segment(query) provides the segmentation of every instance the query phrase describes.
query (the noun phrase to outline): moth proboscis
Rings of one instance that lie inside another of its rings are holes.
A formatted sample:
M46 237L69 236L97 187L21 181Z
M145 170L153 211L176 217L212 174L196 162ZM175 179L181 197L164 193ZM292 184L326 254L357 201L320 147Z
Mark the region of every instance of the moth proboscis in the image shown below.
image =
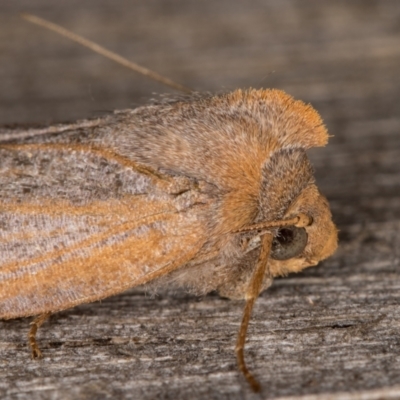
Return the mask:
M257 296L272 283L272 279L314 265L331 255L337 247L337 231L333 223L327 200L318 192L306 149L327 144L328 135L320 117L313 108L279 90L259 90L249 89L219 95L199 94L114 113L100 118L40 129L2 131L0 138L0 318L6 319L29 316L38 316L32 323L29 339L33 357L41 356L35 337L38 328L50 314L83 303L99 300L138 285L153 283L182 286L197 295L216 290L223 296L246 301L236 347L238 366L254 390L260 391L259 384L246 367L243 350L252 309Z

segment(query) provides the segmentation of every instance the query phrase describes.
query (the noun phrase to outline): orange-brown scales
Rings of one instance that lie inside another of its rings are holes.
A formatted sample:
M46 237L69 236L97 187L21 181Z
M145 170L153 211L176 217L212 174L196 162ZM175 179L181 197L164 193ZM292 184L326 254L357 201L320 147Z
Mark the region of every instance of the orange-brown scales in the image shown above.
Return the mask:
M236 232L256 223L293 218L300 214L309 216L308 226L269 230L275 237L262 288L267 288L273 277L299 271L331 255L337 247L337 233L326 201L315 185L311 167L305 152L309 148L327 144L328 135L315 109L277 90L238 90L228 94L213 96L197 96L118 112L100 119L53 127L39 131L9 132L0 144L0 318L12 318L58 311L81 303L94 301L120 292L134 286L156 280L156 284L173 283L187 288L196 293L218 290L223 296L243 299L259 255L261 239L265 229Z

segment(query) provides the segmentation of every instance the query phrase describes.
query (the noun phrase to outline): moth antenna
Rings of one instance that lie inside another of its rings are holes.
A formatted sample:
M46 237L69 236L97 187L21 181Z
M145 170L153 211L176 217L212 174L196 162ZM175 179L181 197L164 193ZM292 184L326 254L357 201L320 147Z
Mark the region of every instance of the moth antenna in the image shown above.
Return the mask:
M250 385L254 392L260 392L261 388L259 383L250 372L247 367L244 358L244 349L248 327L252 311L255 301L259 295L266 271L273 238L271 234L266 234L261 237L261 250L259 258L246 293L246 303L235 349L237 358L238 369L239 368Z
M56 24L31 14L22 14L21 17L30 22L57 33L103 56L114 61L115 62L143 75L155 81L159 82L176 90L186 93L193 93L192 89L175 82L170 79L159 74L147 68L130 61L123 57L99 45L98 44L72 32Z
M42 358L42 354L37 343L36 339L36 335L39 328L50 316L51 314L50 312L39 315L38 317L37 317L30 323L31 327L29 331L28 338L29 343L31 350L32 357L33 359L38 358Z
M255 224L249 225L245 227L238 230L234 231L234 233L239 233L253 231L257 231L276 227L279 228L287 226L295 226L299 228L311 225L313 221L311 217L305 214L301 213L295 217L290 219L285 220L267 221Z

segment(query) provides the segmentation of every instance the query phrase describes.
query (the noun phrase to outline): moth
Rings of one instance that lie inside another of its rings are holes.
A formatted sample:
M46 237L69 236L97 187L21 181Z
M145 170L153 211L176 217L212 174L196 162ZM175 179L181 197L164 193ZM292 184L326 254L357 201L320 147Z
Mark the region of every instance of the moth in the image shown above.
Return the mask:
M50 314L84 303L93 302L143 284L172 285L182 287L195 294L204 294L215 290L225 297L245 300L245 308L236 348L238 366L255 391L259 390L258 383L246 367L243 349L253 304L260 293L271 285L273 278L302 270L330 256L337 248L337 233L327 201L317 188L305 150L327 144L328 134L318 113L311 107L279 90L249 89L218 95L198 94L167 100L130 110L121 110L100 118L39 129L3 130L0 135L0 319L35 316L28 336L33 358L42 356L35 338L38 328Z

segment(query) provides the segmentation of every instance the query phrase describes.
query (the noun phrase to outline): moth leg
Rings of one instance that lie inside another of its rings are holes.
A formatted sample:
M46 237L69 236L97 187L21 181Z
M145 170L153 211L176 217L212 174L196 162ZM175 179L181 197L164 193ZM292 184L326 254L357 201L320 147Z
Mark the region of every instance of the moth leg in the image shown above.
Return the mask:
M255 269L251 278L251 280L245 295L246 302L242 320L235 350L236 352L238 367L250 385L254 392L259 392L261 388L259 383L250 372L247 367L244 358L244 349L249 322L254 304L261 290L268 263L269 256L271 249L273 236L270 234L266 234L261 237L261 252Z
M31 351L32 359L38 358L42 358L42 354L38 346L36 339L36 335L39 328L50 316L51 314L50 312L39 315L30 323L30 328L28 336L28 340Z
M311 217L303 213L299 213L296 217L284 220L266 221L260 223L249 225L245 227L235 231L233 231L237 233L244 232L259 231L276 227L279 228L292 225L299 228L304 227L311 225L313 221Z

